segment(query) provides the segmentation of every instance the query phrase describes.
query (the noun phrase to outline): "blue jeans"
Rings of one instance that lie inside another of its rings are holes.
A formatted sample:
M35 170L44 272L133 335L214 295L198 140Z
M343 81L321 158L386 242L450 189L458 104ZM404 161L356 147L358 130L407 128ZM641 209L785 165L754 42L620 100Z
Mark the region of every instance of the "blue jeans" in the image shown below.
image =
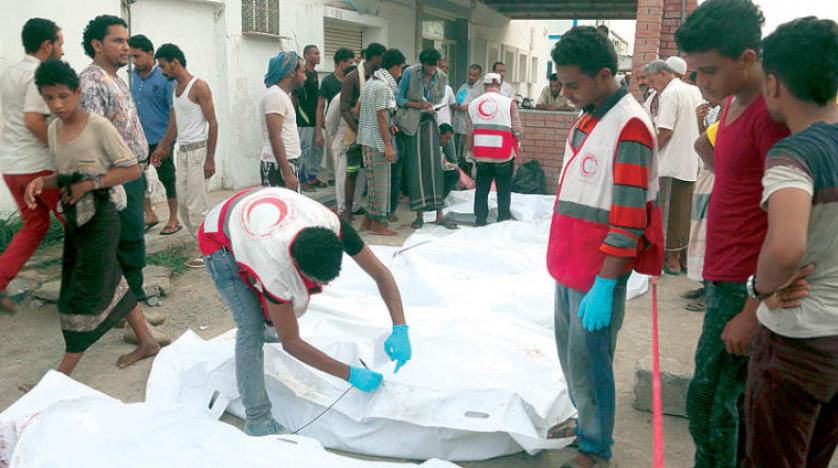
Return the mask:
M578 315L579 306L586 293L557 284L555 296L555 334L559 357L571 399L578 412L578 422L576 430L579 451L608 459L612 458L613 433L615 414L615 385L612 365L618 331L622 324L625 310L627 275L619 279L614 291L612 319L610 327L593 332L585 330Z
M261 305L256 293L243 282L239 275L239 268L232 254L225 249L221 249L203 259L218 291L232 312L237 328L235 351L235 362L237 385L245 410L245 424L251 426L257 426L269 423L272 419L271 410L272 406L266 391L264 372L264 356L263 347L265 340L265 321Z

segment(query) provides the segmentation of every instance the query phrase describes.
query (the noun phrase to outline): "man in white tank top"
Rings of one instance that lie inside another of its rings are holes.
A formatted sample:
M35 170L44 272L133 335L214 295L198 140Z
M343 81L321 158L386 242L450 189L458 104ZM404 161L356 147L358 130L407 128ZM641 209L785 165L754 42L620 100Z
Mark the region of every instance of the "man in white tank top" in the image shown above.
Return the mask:
M191 234L195 237L208 209L208 202L206 182L215 172L214 160L218 134L218 127L211 90L207 82L191 75L186 68L186 59L180 48L173 44L163 44L155 54L161 72L170 79L178 81L174 90L173 103L168 130L160 145L167 146L175 137L179 145L176 157L177 175L177 192L181 200L179 208L180 217ZM187 266L194 268L204 267L203 259L199 257L188 262Z

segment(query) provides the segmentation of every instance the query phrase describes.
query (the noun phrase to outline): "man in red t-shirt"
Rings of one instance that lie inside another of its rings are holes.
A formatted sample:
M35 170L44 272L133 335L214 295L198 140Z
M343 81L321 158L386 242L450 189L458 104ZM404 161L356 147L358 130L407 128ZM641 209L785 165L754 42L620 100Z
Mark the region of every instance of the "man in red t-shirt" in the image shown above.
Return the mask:
M707 311L697 349L694 375L688 391L687 404L690 431L696 447L695 467L737 467L743 455L738 442L740 411L739 404L744 392L750 343L758 328L756 313L758 302L747 298L746 281L755 268L767 225L766 214L760 207L765 156L774 143L789 134L786 127L772 122L762 95L763 79L759 55L763 14L750 0L708 0L693 12L675 34L680 49L687 53L691 68L697 69L697 84L708 94L725 102L719 123L713 160L705 161L715 172L714 192L710 202L707 229L707 243L703 275L707 283Z

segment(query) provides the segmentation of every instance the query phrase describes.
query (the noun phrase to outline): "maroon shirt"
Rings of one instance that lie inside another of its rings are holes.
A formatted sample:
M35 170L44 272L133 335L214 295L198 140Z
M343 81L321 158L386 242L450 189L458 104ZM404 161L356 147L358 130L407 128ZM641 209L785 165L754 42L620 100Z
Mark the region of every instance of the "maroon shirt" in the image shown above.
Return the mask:
M757 261L767 228L767 216L760 206L765 159L768 150L779 140L789 135L789 131L784 125L773 122L767 110L764 99L761 94L736 120L726 126L725 122L731 99L727 100L721 115L714 151L714 165L715 181L710 201L707 224L707 241L703 276L705 280L745 283L748 277L756 272Z

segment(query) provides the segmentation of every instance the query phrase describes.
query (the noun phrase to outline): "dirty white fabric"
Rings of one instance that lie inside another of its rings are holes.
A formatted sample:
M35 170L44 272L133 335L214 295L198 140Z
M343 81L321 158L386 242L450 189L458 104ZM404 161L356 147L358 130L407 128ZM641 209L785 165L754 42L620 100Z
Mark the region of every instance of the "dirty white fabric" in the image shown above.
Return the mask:
M215 420L204 412L180 405L149 403L126 404L83 385L57 372L49 372L36 387L0 415L0 468L57 468L68 467L109 468L115 466L127 468L180 467L221 467L394 468L416 466L412 464L364 461L327 453L316 440L301 436L249 437L234 427ZM452 463L431 459L420 466L427 468L455 468Z
M301 335L326 353L343 362L359 366L359 358L384 375L384 385L371 395L352 389L340 403L300 434L315 438L329 448L370 455L416 459L480 460L517 452L564 447L570 440L545 440L547 429L575 415L560 368L553 336L553 282L546 270L545 257L553 197L513 194L513 213L520 221L452 231L429 224L408 239L402 249L376 246L372 249L392 271L400 287L411 332L413 359L396 375L382 348L390 329L389 316L373 282L347 257L341 276L321 294L312 298L308 313L300 321ZM147 401L181 403L205 410L217 392L211 412L219 416L229 401L228 410L240 417L243 413L236 386L233 357L234 330L207 342L190 332L162 351L154 363L147 386ZM267 386L276 419L290 430L298 429L338 398L350 385L305 365L286 354L278 343L265 345ZM451 212L469 196L461 193L462 200L452 199Z

